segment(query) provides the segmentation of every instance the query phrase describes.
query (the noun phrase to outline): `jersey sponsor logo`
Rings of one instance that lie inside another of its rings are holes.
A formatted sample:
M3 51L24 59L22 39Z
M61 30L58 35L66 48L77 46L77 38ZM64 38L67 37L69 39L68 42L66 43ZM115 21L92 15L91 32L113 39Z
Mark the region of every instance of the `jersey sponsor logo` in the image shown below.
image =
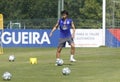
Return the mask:
M65 25L63 25L62 29L65 30L67 30L69 28Z

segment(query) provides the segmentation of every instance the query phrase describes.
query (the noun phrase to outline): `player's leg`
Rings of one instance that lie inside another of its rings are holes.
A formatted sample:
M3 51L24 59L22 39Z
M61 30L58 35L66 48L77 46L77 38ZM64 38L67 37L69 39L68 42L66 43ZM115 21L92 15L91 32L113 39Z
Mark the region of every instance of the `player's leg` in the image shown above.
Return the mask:
M75 46L74 42L72 38L68 38L67 42L68 42L71 47L71 53L70 60L71 62L75 62L77 60L74 59L75 51Z
M56 59L59 60L60 58L60 54L62 49L63 48L59 47L57 49L56 55Z
M75 44L73 43L69 44L71 45L71 54L74 55L75 53Z
M75 44L73 43L69 44L71 45L71 53L70 60L71 62L75 62L77 60L74 59L75 51Z
M66 42L65 39L60 38L59 41L59 42L56 54L56 59L59 60L60 58L60 54L62 50L62 49L65 45Z

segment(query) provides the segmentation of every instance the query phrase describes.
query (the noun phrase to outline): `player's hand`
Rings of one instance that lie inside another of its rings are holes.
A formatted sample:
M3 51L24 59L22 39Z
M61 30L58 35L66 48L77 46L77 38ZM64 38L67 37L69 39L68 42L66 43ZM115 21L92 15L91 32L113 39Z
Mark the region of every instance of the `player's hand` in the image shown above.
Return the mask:
M49 36L51 37L52 36L52 32L50 32Z
M73 33L72 36L73 40L75 37L75 35Z

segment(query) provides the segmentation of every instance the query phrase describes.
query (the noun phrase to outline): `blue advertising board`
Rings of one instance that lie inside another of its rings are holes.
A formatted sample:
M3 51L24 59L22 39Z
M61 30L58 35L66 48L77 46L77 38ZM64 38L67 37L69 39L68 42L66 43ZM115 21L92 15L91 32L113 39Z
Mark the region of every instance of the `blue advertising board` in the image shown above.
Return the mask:
M57 47L58 43L59 31L57 30L54 32L52 37L49 37L50 31L52 30L47 29L49 30L44 30L40 29L39 31L39 29L33 30L34 29L22 30L17 29L15 30L6 30L2 31L4 32L0 31L1 40L0 38L1 43L2 41L3 47Z

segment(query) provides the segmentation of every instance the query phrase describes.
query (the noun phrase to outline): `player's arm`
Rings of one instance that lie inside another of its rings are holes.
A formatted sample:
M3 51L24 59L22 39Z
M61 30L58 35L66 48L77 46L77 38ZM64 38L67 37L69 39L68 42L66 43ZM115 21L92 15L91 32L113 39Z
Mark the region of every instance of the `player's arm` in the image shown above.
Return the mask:
M72 38L76 37L75 36L75 26L73 22L73 20L71 24L73 32L72 34Z
M54 31L58 28L59 24L58 20L57 22L50 33L49 37L50 36L51 37Z

